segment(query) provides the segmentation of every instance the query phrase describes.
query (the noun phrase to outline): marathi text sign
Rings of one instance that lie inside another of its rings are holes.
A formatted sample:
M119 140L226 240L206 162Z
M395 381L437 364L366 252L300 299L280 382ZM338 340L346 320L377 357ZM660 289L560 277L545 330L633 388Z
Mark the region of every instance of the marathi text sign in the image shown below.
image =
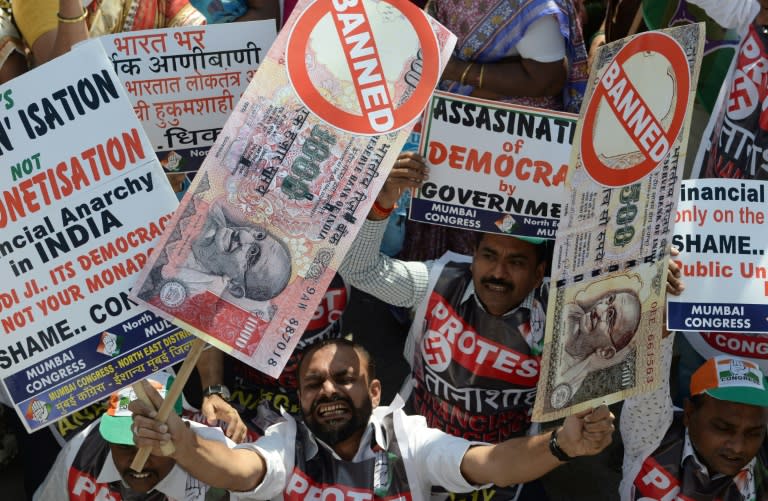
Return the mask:
M198 169L245 89L255 73L261 60L276 37L275 21L270 20L242 23L149 30L103 36L98 39L111 59L113 66L129 95L135 111L140 120L161 163L167 172L190 172Z
M768 243L768 233L763 232L768 219L764 208L768 182L728 179L702 179L685 181L681 189L681 198L676 212L673 244L681 251L678 261L686 288L680 296L670 296L668 300L668 327L672 330L699 331L768 332L768 307L765 300L768 290L768 256L764 256Z
M576 115L500 103L436 91L426 113L421 152L430 168L430 175L411 203L410 219L428 223L486 232L554 239L560 216L571 146L576 127Z
M99 45L83 46L6 84L2 90L4 115L0 121L0 151L4 164L0 210L0 271L3 285L0 299L0 377L25 426L31 431L103 398L116 389L182 358L188 334L176 333L177 328L129 300L127 293L176 206L174 195L106 55Z
M541 421L556 419L604 402L611 403L652 388L658 383L659 346L663 315L668 248L671 236L687 140L688 126L702 50L703 31L698 24L657 32L643 34L605 46L598 55L579 122L568 180L564 213L556 240L541 373L533 419Z
M408 135L408 128L420 115L441 73L439 61L447 62L456 38L408 1L352 0L343 3L320 0L301 2L278 37L206 159L134 291L137 298L214 345L275 378L279 375L302 333Z

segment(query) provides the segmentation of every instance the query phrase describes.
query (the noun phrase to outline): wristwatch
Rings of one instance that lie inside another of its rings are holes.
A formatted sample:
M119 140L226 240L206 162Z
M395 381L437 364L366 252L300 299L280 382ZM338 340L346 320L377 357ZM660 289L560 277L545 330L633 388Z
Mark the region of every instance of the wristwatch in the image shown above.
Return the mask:
M557 440L557 434L558 430L557 428L552 431L549 442L549 447L550 451L554 457L563 462L567 462L574 459L559 447Z
M218 395L224 400L228 402L231 398L231 393L228 387L222 384L212 385L204 389L202 393L203 397L207 397L213 395Z

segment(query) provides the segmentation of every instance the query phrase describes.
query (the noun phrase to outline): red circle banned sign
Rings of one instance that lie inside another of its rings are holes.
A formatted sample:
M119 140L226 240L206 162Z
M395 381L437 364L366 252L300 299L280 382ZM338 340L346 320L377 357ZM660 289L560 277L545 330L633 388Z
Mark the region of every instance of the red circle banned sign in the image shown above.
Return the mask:
M440 71L440 52L434 32L425 14L408 0L317 0L306 8L297 20L288 40L286 52L286 65L290 81L300 100L318 117L336 128L358 135L377 135L395 131L409 124L421 114L438 82ZM334 80L341 80L354 94L351 98L338 88L318 89L317 76L312 74L321 63ZM415 87L410 87L402 82L409 63L421 51L420 77ZM336 54L339 46L345 58L339 62Z
M689 69L685 52L675 39L663 33L649 32L637 36L625 45L606 67L587 106L580 143L582 162L587 172L596 182L609 187L625 186L641 179L657 167L669 152L683 125L689 97L690 85Z

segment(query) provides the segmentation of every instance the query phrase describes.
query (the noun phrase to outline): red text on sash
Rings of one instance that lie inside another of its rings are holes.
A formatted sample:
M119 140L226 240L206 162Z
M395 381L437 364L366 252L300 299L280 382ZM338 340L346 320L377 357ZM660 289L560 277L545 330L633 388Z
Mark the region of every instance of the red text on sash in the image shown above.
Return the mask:
M425 362L434 368L442 364L449 358L471 372L481 376L505 381L517 385L531 387L536 386L539 376L539 358L520 353L492 340L479 335L474 328L466 323L443 297L433 291L428 306L429 329L424 340L423 354Z
M95 478L85 472L80 471L73 467L69 471L68 484L70 495L68 498L71 501L121 501L121 496L117 493L112 491L107 484L97 483Z
M372 501L374 498L373 490L367 490L344 485L334 484L317 483L307 476L299 470L295 468L284 492L284 500L289 501L306 501L323 500L346 501ZM411 501L410 493L406 493L398 495L381 498L375 498L390 501Z
M635 480L635 486L639 495L635 497L640 500L655 501L691 501L691 499L681 494L678 480L658 463L654 458L650 457L645 460Z

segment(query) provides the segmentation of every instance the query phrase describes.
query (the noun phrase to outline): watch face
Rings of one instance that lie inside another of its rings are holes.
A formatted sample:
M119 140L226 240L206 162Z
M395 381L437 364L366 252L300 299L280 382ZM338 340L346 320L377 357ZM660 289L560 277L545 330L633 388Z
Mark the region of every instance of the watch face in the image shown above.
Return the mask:
M225 400L229 401L231 394L229 390L226 386L222 385L214 385L207 388L204 392L204 396L218 395Z

